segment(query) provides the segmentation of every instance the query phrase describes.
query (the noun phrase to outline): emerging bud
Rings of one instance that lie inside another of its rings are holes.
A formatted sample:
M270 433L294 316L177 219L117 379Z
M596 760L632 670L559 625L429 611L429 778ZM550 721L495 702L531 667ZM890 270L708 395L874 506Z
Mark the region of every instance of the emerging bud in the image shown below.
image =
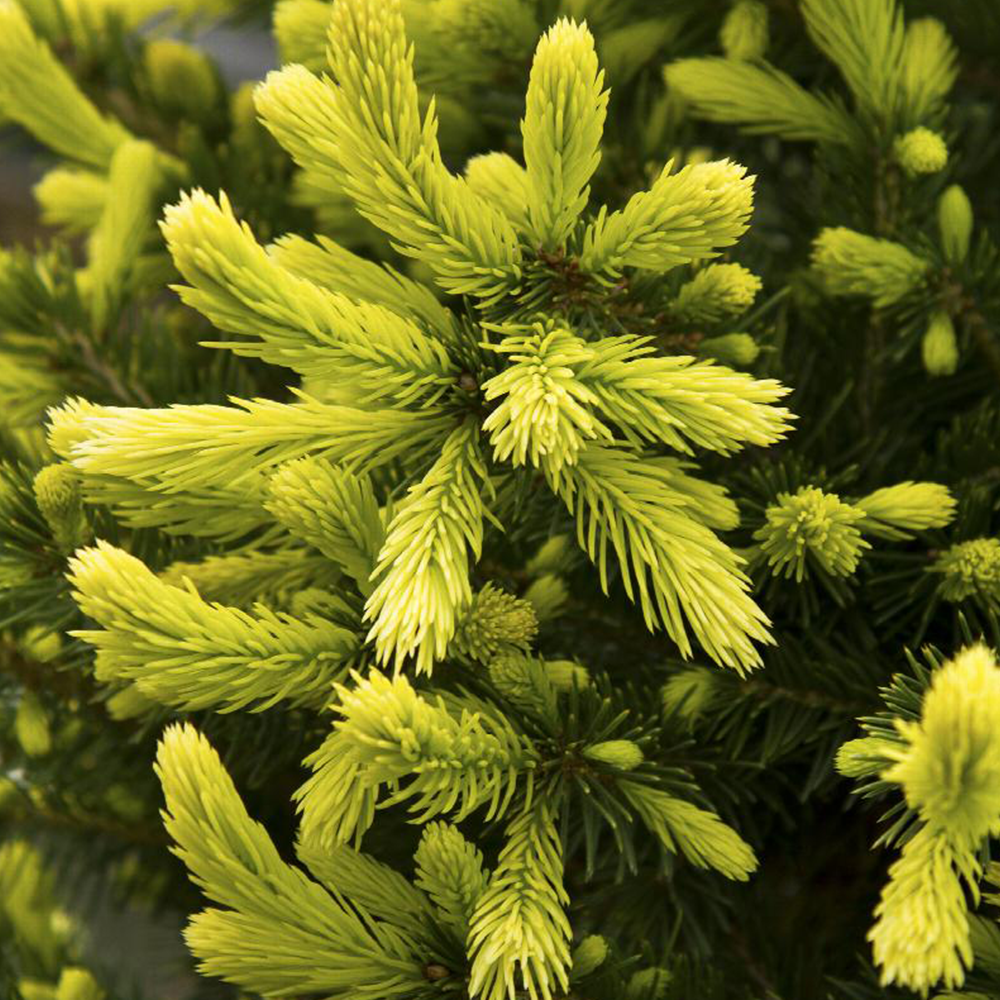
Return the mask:
M957 339L952 321L949 315L943 311L938 311L933 314L922 340L921 348L924 367L930 376L945 376L954 374L959 360Z
M970 201L962 188L957 185L951 185L943 193L938 202L938 223L942 248L946 259L953 264L962 264L968 253L973 223L973 213Z
M108 195L108 183L106 177L92 171L60 167L47 172L34 188L33 193L41 209L42 221L48 225L63 227L70 232L83 232L94 228L100 220Z
M459 624L451 644L452 651L486 664L507 646L526 650L537 632L537 619L531 602L517 598L501 590L493 584L487 584L476 595L464 618Z
M572 952L572 979L580 979L592 973L602 965L607 957L609 949L607 942L601 935L587 935Z
M55 1000L104 1000L105 992L88 970L78 967L68 967L63 969L56 989Z
M942 575L939 588L942 598L955 604L976 594L991 603L1000 601L1000 540L993 538L979 538L954 544L937 558L930 571Z
M718 337L706 338L699 343L696 350L699 357L712 358L723 364L738 366L749 366L759 357L760 348L750 334L737 332L723 335Z
M937 133L924 127L918 127L897 138L894 144L894 154L898 163L909 174L914 175L940 172L945 166L948 158L947 147L942 137Z
M681 287L673 304L673 311L682 319L691 323L708 324L715 323L728 316L738 315L746 310L753 302L762 284L760 279L746 268L738 264L711 264L699 270L692 279Z
M172 39L157 39L148 44L145 51L145 64L151 92L159 106L194 121L202 120L216 107L220 92L218 79L210 61L206 55L190 45Z
M921 284L929 267L928 262L898 243L865 235L843 227L824 228L814 242L812 259L813 267L823 281L829 293L836 295L863 295L872 299L875 306L882 307L892 305Z
M670 677L661 690L661 699L664 716L674 716L684 720L689 724L695 723L714 701L719 691L722 680L717 671L698 666L686 668Z
M34 491L37 504L52 532L55 540L61 550L69 554L89 539L90 529L83 507L79 472L67 463L55 463L44 468L35 476Z
M766 5L758 0L738 0L725 17L720 32L719 39L726 56L731 59L740 60L754 60L762 58L768 46L768 10Z
M598 743L583 750L582 754L586 759L611 766L623 770L632 770L644 761L644 756L640 747L631 740L611 740Z
M870 548L855 525L865 516L863 512L844 502L836 494L828 493L814 487L801 487L795 494L779 493L777 504L768 507L766 513L767 523L753 535L761 544L761 550L768 558L768 563L780 576L793 577L800 583L805 577L807 557L811 557L825 572L836 577L846 577L853 573L864 550Z
M25 754L32 757L39 757L48 754L53 746L48 712L33 691L26 691L20 699L15 717L15 733L17 740Z
M661 1000L666 994L672 975L668 969L662 968L650 968L634 973L630 979L626 988L626 1000Z

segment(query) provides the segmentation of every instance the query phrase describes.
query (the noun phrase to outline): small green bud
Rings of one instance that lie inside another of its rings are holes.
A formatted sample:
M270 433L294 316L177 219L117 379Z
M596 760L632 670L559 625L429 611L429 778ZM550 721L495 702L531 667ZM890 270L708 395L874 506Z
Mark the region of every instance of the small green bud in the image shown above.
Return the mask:
M953 545L939 556L928 571L942 575L939 589L941 596L949 602L956 603L975 595L983 597L992 603L1000 601L1000 540L993 538L978 538Z
M930 376L945 376L954 374L957 367L959 357L957 340L952 320L946 312L938 311L932 316L922 340L921 348L924 367Z
M68 553L73 551L89 539L90 529L83 507L79 473L69 463L55 463L42 469L34 479L34 491L37 504L49 526L55 540L61 550Z
M458 627L451 644L451 651L486 664L507 646L526 651L537 632L538 623L531 603L508 594L492 584L488 584L475 595L472 603Z
M25 657L38 663L47 663L59 656L62 650L62 640L59 632L51 630L43 626L36 625L29 628L21 637L18 644Z
M534 5L523 0L439 0L434 9L435 29L453 46L470 46L480 53L506 61L523 60L537 40L540 29L532 9Z
M943 139L938 133L921 126L912 130L897 138L894 144L894 154L897 161L907 173L913 175L939 172L945 167L948 157L947 147Z
M89 971L79 967L66 967L62 972L56 990L56 1000L103 1000L105 993Z
M724 364L740 366L746 366L752 364L758 357L760 348L750 335L746 333L732 333L721 336L703 339L696 348L699 357L712 358Z
M888 741L877 737L863 737L845 742L838 749L835 760L835 766L838 772L846 777L858 779L870 777L884 771L894 758L893 751L897 747Z
M973 225L973 213L970 201L962 188L958 185L951 185L940 196L937 208L941 245L946 259L953 264L962 264L968 253Z
M204 119L216 106L220 93L218 80L210 60L205 54L190 45L171 39L158 39L149 43L145 50L145 66L152 96L161 107L195 121Z
M635 973L630 979L626 989L627 1000L660 1000L666 994L672 975L669 970L662 968L649 968Z
M49 715L37 696L32 691L25 691L20 700L15 717L15 736L26 755L33 757L39 757L48 754L52 747L52 742Z
M728 58L738 60L754 60L762 58L768 46L768 10L766 5L758 0L738 0L727 14L722 24L719 37L722 48Z
M729 316L735 316L745 311L753 302L762 284L761 279L740 264L710 264L700 269L693 278L681 287L673 304L673 311L680 318L690 323L707 324L715 323Z
M802 487L795 494L779 493L777 503L768 507L766 513L767 523L753 535L777 575L792 576L800 583L805 577L807 557L811 555L825 572L836 577L846 577L853 573L864 550L870 548L855 525L866 516L864 512L842 501L837 495L812 487Z
M644 761L644 756L640 746L629 740L611 740L598 743L583 750L582 754L586 759L615 767L621 770L632 770Z
M586 936L572 951L572 975L574 979L580 979L589 975L598 969L606 960L609 950L608 943L604 937L595 934Z

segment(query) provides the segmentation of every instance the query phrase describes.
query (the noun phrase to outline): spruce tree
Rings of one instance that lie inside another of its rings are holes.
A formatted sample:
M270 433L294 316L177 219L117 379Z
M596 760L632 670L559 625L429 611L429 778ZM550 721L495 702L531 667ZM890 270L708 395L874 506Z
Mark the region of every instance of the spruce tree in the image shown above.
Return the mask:
M779 0L280 0L276 4L150 0L0 0L0 120L45 163L34 193L43 236L0 254L0 982L11 1000L248 996L454 1000L873 1000L898 997L1000 998L1000 871L990 847L1000 831L999 261L994 187L1000 18L991 1ZM194 38L215 19L271 25L281 68L233 89Z

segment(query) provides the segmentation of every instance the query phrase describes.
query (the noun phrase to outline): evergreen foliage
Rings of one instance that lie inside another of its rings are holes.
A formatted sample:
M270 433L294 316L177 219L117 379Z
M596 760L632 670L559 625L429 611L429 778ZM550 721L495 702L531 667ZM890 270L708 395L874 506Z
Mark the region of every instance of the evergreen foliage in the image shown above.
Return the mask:
M604 0L0 0L0 114L4 141L27 143L42 167L32 192L44 230L33 246L0 247L0 1000L196 1000L229 996L502 1000L862 1000L1000 998L1000 869L990 854L1000 833L1000 377L996 71L1000 21L991 2ZM197 34L215 20L272 27L281 67L233 89Z

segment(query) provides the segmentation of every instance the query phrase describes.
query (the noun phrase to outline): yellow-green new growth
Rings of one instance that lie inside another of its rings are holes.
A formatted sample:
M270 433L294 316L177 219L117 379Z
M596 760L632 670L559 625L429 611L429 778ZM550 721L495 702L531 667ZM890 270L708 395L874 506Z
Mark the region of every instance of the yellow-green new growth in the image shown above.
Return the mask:
M565 910L570 900L563 885L563 855L553 809L549 801L541 797L517 816L507 826L507 842L500 855L498 865L476 907L470 926L468 946L473 959L469 992L482 1000L508 1000L524 990L532 1000L548 1000L568 990L571 929Z
M365 618L373 622L367 638L375 643L380 663L392 662L397 671L408 657L414 657L417 671L430 673L435 661L443 658L455 633L458 616L472 600L469 572L469 554L477 561L481 554L485 514L482 493L486 488L486 475L475 426L468 421L450 434L437 461L419 483L412 487L388 526L375 571L378 582L365 605Z
M667 164L650 190L635 194L623 209L609 214L604 206L584 233L580 262L587 271L615 273L628 266L657 271L666 271L678 265L717 256L720 248L732 245L747 231L753 204L753 176L746 177L746 168L726 159L685 166L676 174L672 173L673 160Z
M511 460L514 465L531 465L544 468L556 482L564 464L574 465L587 440L612 438L611 430L593 415L598 399L594 392L576 378L575 368L590 360L595 353L583 340L567 330L538 323L531 332L511 334L490 349L510 357L510 364L499 374L482 385L485 401L502 399L482 425L483 431L489 432L496 460Z
M415 885L430 896L443 919L455 930L460 940L464 942L468 937L469 923L486 888L491 873L483 867L482 853L466 840L454 825L444 822L431 822L424 827L414 859L416 866Z
M195 121L205 118L212 111L220 96L219 82L208 57L195 47L173 39L155 39L146 46L144 53L144 64L152 95L161 108Z
M745 311L753 302L762 285L761 279L740 264L712 264L699 270L692 279L681 286L671 308L685 322L700 324L712 324L730 316L735 316Z
M56 167L47 172L33 188L33 193L41 211L41 221L47 225L64 228L69 233L85 232L92 229L98 224L108 199L109 183L107 178L94 171L75 168Z
M335 678L341 677L359 645L354 633L312 615L299 620L258 606L254 614L205 602L192 587L173 587L160 580L137 558L102 541L94 547L80 551L70 563L70 582L81 611L103 627L73 633L96 646L95 677L106 683L133 682L141 694L161 704L190 711L207 708L225 712L245 708L258 712L284 700L293 705L322 705Z
M890 487L884 487L853 502L853 506L864 513L864 518L857 523L863 533L889 539L901 540L912 537L909 532L944 527L954 519L957 503L956 499L946 487L935 483L906 481Z
M875 909L876 923L868 934L876 964L880 966L882 984L896 984L916 990L925 996L930 988L939 983L949 988L959 987L964 981L966 969L973 961L964 891L955 867L955 852L947 839L936 835L929 827L925 827L904 845L901 855L889 868L889 880Z
M953 844L971 853L985 836L1000 834L1000 672L993 651L981 644L966 648L933 674L929 690L924 696L920 722L898 721L897 727L909 746L893 754L899 761L883 774L884 779L902 784L908 802L933 829L946 833Z
M840 106L824 95L816 96L808 92L790 76L764 62L754 63L733 59L708 57L677 60L665 68L664 74L669 88L684 98L698 116L711 121L740 124L749 133L774 134L790 140L814 141L833 146L850 145L856 136L856 125Z
M741 568L742 560L710 531L695 497L678 489L671 470L617 449L591 446L581 454L579 464L565 474L558 492L577 521L577 540L598 568L602 589L608 590L608 543L620 566L625 593L640 605L648 628L654 631L662 625L686 658L693 652L684 618L710 657L742 673L760 664L760 655L751 642L772 642L766 630L768 619L748 595L749 583Z
M330 291L282 267L253 237L248 226L237 221L224 193L218 202L198 189L167 209L161 227L176 266L191 286L177 288L184 302L199 310L218 328L242 335L240 340L211 344L291 368L303 375L343 387L344 402L370 403L385 397L397 403L432 402L457 375L444 347L415 322L386 307Z
M476 594L471 605L458 626L449 651L488 664L502 650L527 650L538 629L538 621L530 602L517 598L489 582Z
M602 90L603 73L599 71L593 38L585 26L563 17L541 39L536 50L527 91L526 112L522 127L529 199L528 206L534 239L545 249L554 249L562 244L586 206L589 193L588 183L600 160L599 150L609 93Z
M718 816L684 800L675 797L660 789L631 780L620 780L617 786L643 822L660 841L664 848L672 853L681 852L695 867L715 869L728 878L745 882L758 865L753 851L734 830L722 821Z
M459 702L447 703L440 695L433 703L416 692L403 673L391 679L373 670L365 679L355 675L355 687L337 686L341 719L322 747L306 761L314 767L314 775L297 793L303 814L302 834L325 845L358 840L370 824L377 799L386 785L391 793L380 803L383 807L405 802L416 823L450 812L456 822L486 804L488 820L504 813L525 773L529 787L535 762L534 750L512 730L506 719Z
M874 116L889 117L898 106L904 43L904 27L901 9L895 0L803 0L802 13L810 36L819 49L838 67L859 106Z
M890 240L872 237L843 227L823 229L814 242L812 260L813 266L832 295L862 295L872 299L874 306L883 307L894 304L920 285L930 267L929 263L900 244Z
M967 907L959 876L968 883L974 896L979 893L974 880L981 874L977 853L984 838L1000 834L1000 672L993 651L980 644L966 648L934 672L923 702L919 721L895 720L903 744L883 743L884 756L894 762L880 774L883 780L901 784L909 806L918 812L924 826L905 844L900 858L890 867L890 878L875 912L877 920L869 935L885 983L895 982L925 992L940 981L950 988L961 985L972 957Z
M845 577L854 573L861 556L871 545L862 538L857 524L865 517L864 512L843 501L835 494L825 492L815 487L802 487L794 494L780 493L776 503L766 509L766 524L754 534L769 564L777 573L801 582L805 578L808 559L815 560L824 571L835 577Z
M294 65L272 73L258 89L255 100L264 123L304 169L336 190L346 191L363 215L389 234L398 250L429 263L442 286L454 294L473 294L489 301L507 293L519 281L521 251L511 223L492 205L472 192L465 181L449 173L443 164L436 136L437 120L433 104L421 121L411 46L407 43L400 0L356 0L334 4L328 35L329 67L336 83Z
M115 151L131 135L121 124L100 114L79 88L67 70L54 56L49 45L35 35L23 10L14 0L0 0L0 112L19 123L42 143L67 158L103 169L107 168Z
M193 880L216 905L193 917L184 933L188 946L199 960L199 970L261 995L272 996L316 993L339 1000L366 994L386 998L423 996L426 985L413 936L384 920L361 916L340 894L335 896L282 859L263 826L250 818L228 774L209 743L189 725L168 727L158 749L156 768L166 797L165 826L176 844L174 851L187 867Z
M904 171L912 175L935 173L943 169L948 160L948 149L942 137L936 132L921 126L901 135L895 140L893 148L895 158Z
M938 113L958 74L957 51L943 24L934 18L921 18L912 21L906 26L901 62L901 82L903 103L911 123L916 123Z
M370 579L375 568L385 535L380 509L369 477L358 475L319 459L304 457L281 467L269 480L264 506L292 533L330 558L355 580L364 595L370 592Z
M990 537L979 538L957 543L938 555L928 572L940 575L939 591L945 600L956 603L976 595L991 603L1000 602L1000 540Z
M727 57L736 60L754 60L763 57L768 45L768 7L759 0L737 0L725 17L720 30L719 41Z

